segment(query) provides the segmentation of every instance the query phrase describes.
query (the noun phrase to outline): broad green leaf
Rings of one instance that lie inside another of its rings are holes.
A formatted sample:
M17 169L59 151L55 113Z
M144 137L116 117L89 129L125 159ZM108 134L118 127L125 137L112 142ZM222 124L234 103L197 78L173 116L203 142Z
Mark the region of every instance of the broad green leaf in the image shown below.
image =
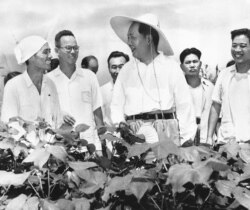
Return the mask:
M61 210L57 205L55 202L49 201L45 199L41 201L41 204L42 210Z
M71 162L67 163L70 165L68 166L75 170L84 170L89 168L98 166L96 163L92 162L82 162L78 161L80 162Z
M16 144L12 151L15 157L19 157L17 156L21 153L19 152L25 152L23 153L27 155L29 150L27 148L24 144L20 143L19 143L17 144Z
M102 200L106 202L109 198L110 194L114 194L117 191L125 190L129 187L128 186L132 179L133 175L129 174L123 177L119 177L117 176L113 178L108 182L106 188L105 186L103 197L102 195Z
M243 148L245 149L241 148L240 152L239 150L239 155L242 160L246 163L250 163L250 148Z
M76 126L75 129L76 132L83 132L90 128L90 126L85 124L80 124Z
M64 162L66 161L67 153L63 147L61 146L48 145L46 148L46 150L56 158Z
M90 208L90 201L88 199L84 198L77 199L73 198L72 201L75 205L75 210L89 210Z
M90 194L95 193L99 188L100 190L100 186L95 184L90 183L86 183L84 184L79 187L79 191L84 193L86 194Z
M180 150L180 156L186 161L192 162L196 162L200 161L200 157L199 153L197 149L197 147L193 146L189 147L181 147Z
M149 191L153 188L154 184L154 183L148 181L146 182L135 182L133 181L129 184L128 189L128 190L132 192L136 197L139 203L141 199L147 191Z
M228 143L222 146L221 147L219 151L220 153L225 152L227 153L229 157L231 157L235 159L237 159L237 155L240 149L240 147L238 143L234 140L230 140Z
M169 176L167 182L167 184L171 184L172 186L172 190L174 194L177 192L181 192L185 191L185 187L184 189L183 185L189 182L196 184L201 182L200 179L199 173L189 165L187 164L177 164L172 166L171 166L169 170Z
M0 132L0 136L4 138L8 138L12 136L7 132Z
M50 153L43 148L38 148L36 149L22 161L25 162L34 162L34 165L39 167L41 169L46 162L48 161L50 154Z
M38 197L32 197L28 198L25 204L26 205L24 205L22 210L34 210L38 209L39 201Z
M173 154L178 155L180 154L180 149L178 147L173 141L167 139L164 141L160 141L159 143L155 143L153 147L152 145L152 149L157 159L162 159L168 157L169 154Z
M250 209L250 191L244 188L240 187L236 187L233 192L233 194L235 198L240 204L248 209Z
M99 171L95 171L89 170L85 169L87 170L75 170L76 173L80 178L85 180L86 182L91 183L97 185L101 187L103 187L104 183L106 182L107 178L106 174L103 173Z
M134 156L138 156L147 151L151 148L152 144L144 143L140 144L135 144L131 146L128 147L128 155L127 157L129 158Z
M75 210L75 206L73 202L69 200L64 199L60 199L56 202L56 206L58 206L60 210Z
M27 196L24 194L20 194L19 196L11 200L8 204L6 208L6 210L23 210L23 206L24 206L27 199Z
M100 136L100 140L105 140L105 139L109 141L120 141L121 139L115 136L110 133L105 133L107 134L104 134Z
M34 147L38 144L40 140L36 132L34 131L36 130L32 130L32 131L26 134L26 140L31 143L32 146Z
M216 187L219 192L224 196L231 197L231 194L236 186L236 183L232 181L222 180L218 180L215 184Z
M229 169L230 169L230 165L229 167L225 162L223 162L214 158L211 158L205 161L206 165L207 166L211 168L215 171L225 171Z
M13 149L15 145L14 146L14 141L11 139L5 139L1 141L0 142L0 149Z
M21 174L14 174L13 172L9 172L3 171L1 169L0 174L0 186L13 185L15 186L22 185L29 176L31 172L25 172Z

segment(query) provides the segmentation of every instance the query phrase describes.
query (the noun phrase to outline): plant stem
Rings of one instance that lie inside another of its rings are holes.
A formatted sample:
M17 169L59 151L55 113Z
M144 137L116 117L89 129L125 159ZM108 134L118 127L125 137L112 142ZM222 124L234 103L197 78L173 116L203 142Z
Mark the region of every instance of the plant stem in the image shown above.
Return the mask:
M152 197L150 195L150 198L153 202L156 207L160 210L161 210L161 209Z
M5 191L1 197L0 200L1 202L2 199L8 191L11 186L10 184L7 188L6 190L5 188Z
M158 183L157 182L156 180L155 183L156 184L158 188L160 193L162 193L161 189Z
M48 198L50 198L50 174L49 173L50 171L48 169Z
M39 194L30 182L28 179L28 182L31 186L32 188L35 192L38 197L41 198Z

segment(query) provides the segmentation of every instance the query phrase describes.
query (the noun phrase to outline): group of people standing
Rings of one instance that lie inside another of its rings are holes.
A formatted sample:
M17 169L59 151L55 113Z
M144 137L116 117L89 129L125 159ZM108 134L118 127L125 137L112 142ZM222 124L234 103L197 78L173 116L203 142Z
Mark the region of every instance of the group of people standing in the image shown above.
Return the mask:
M146 142L151 143L165 139L158 136L163 135L179 146L187 142L198 142L212 144L216 141L227 141L231 139L245 142L250 140L250 96L250 77L249 73L250 65L250 29L238 29L231 32L232 44L231 50L235 64L223 70L220 74L215 85L210 81L201 77L200 73L201 65L201 50L194 48L187 48L180 53L180 64L172 58L173 51L167 39L161 30L158 18L152 14L146 14L137 18L133 18L122 16L116 16L111 18L110 24L117 36L130 47L133 57L131 58L123 52L115 51L110 54L107 60L111 81L100 87L94 72L76 66L79 49L75 36L71 31L65 30L58 32L55 37L55 51L58 55L59 63L58 67L49 73L45 74L51 67L51 50L46 40L38 36L29 36L20 41L15 49L15 54L19 64L26 63L27 70L9 81L5 86L4 91L1 120L7 122L12 118L17 116L29 121L34 121L38 118L43 119L53 127L58 127L63 123L73 126L83 123L89 125L89 129L81 134L81 138L86 139L90 143L95 144L97 151L101 151L101 143L98 136L98 128L108 125L117 126L122 122L126 123L135 134L144 134ZM221 119L220 129L216 129L219 119ZM88 68L84 60L82 64L84 68Z

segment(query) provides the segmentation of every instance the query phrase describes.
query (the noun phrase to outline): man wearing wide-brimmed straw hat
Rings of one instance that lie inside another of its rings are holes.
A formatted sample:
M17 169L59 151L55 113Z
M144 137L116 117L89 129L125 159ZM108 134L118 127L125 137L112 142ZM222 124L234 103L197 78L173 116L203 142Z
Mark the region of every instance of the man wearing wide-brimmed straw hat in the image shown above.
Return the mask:
M25 120L32 121L36 121L38 118L43 119L53 127L59 127L62 121L60 109L59 100L54 83L45 74L44 76L45 71L50 69L51 61L51 50L46 40L39 36L33 36L29 36L21 40L15 48L15 53L18 64L26 64L27 70L23 73L8 81L4 89L4 93L3 100L1 120L5 122L8 122L10 118L16 117L20 117Z
M196 131L195 117L189 90L180 66L169 56L173 55L173 51L168 41L160 29L158 18L152 14L147 14L137 18L133 18L122 16L116 16L111 19L111 26L120 39L130 46L134 59L126 64L119 74L114 87L114 91L111 106L111 117L114 123L118 123L127 120L134 132L146 135L146 141L151 143L159 140L157 134L163 133L178 145L180 145L186 141L193 139ZM153 131L149 134L149 130ZM151 129L154 128L155 132Z

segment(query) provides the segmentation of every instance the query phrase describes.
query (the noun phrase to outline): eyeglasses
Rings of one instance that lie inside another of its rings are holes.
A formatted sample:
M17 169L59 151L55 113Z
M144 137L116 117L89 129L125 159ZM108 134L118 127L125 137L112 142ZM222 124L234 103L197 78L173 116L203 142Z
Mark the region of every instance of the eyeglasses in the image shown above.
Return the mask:
M118 65L111 65L111 67L109 68L114 69L121 69L124 65L125 64L122 64Z
M79 46L77 45L73 46L67 45L68 46L60 47L58 48L63 48L67 53L68 51L68 53L72 51L72 49L76 52L80 51L79 50Z

